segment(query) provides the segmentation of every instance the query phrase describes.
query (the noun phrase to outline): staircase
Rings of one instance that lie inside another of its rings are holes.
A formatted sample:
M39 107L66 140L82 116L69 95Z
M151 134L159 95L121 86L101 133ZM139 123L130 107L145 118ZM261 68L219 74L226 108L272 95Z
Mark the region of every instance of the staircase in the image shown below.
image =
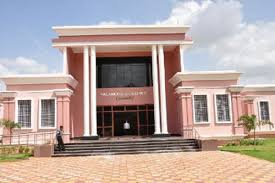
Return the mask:
M85 141L65 144L66 151L58 151L56 148L52 157L78 156L84 156L107 155L130 154L152 153L156 153L179 152L193 152L200 151L197 139L185 139L178 137L168 137L166 138L157 138L139 139L123 140L89 141Z

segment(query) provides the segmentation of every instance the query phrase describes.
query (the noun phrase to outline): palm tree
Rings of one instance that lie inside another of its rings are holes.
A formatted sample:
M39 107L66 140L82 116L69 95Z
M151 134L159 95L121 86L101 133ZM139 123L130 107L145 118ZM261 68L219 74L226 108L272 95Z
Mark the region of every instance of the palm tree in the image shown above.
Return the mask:
M13 129L17 128L21 128L20 124L13 122L15 121L5 119L1 119L0 122L0 126L2 126L7 129L8 129L10 136L10 142L11 144L12 132L13 134Z
M254 139L253 143L255 146L256 134L256 127L265 126L263 125L268 125L268 124L272 126L273 126L273 123L271 121L267 120L259 120L258 122L256 115L252 114L254 115L242 115L239 119L240 123L238 124L244 127L249 131L247 132L251 132L253 129L253 139Z

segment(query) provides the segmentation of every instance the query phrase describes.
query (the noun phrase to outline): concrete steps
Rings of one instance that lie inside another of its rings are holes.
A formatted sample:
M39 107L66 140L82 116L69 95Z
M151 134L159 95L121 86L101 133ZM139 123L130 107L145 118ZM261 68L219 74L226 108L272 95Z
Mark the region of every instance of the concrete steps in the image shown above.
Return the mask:
M105 155L128 154L152 153L178 152L193 152L200 151L197 140L193 139L184 139L179 137L177 138L156 138L127 140L105 141L88 141L71 143L65 144L66 151L61 151L55 150L53 157L77 156Z

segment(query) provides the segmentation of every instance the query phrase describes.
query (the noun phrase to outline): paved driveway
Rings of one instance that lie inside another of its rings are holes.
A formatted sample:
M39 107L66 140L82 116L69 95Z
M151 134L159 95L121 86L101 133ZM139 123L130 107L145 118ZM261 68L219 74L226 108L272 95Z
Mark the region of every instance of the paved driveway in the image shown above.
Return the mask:
M275 183L275 163L273 163L253 158L247 156L218 151L216 152L177 153L157 154L127 155L86 157L48 158L32 158L28 160L6 163L0 163L0 182L48 182L80 182L138 182L142 183L147 182L233 182L271 182Z

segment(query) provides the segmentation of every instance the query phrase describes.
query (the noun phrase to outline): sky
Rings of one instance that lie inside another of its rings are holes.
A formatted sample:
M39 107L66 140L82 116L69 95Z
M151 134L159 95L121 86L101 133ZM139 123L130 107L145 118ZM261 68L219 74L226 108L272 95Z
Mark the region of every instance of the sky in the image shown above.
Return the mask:
M121 24L181 24L190 25L191 29L188 33L194 39L194 45L185 52L185 70L190 71L235 70L239 71L243 73L241 83L246 84L260 84L275 83L275 10L275 0L269 0L176 0L57 0L49 0L45 1L39 0L0 0L0 75L19 74L59 73L62 69L62 54L56 49L51 47L51 40L57 36L51 28L52 26L73 25Z

